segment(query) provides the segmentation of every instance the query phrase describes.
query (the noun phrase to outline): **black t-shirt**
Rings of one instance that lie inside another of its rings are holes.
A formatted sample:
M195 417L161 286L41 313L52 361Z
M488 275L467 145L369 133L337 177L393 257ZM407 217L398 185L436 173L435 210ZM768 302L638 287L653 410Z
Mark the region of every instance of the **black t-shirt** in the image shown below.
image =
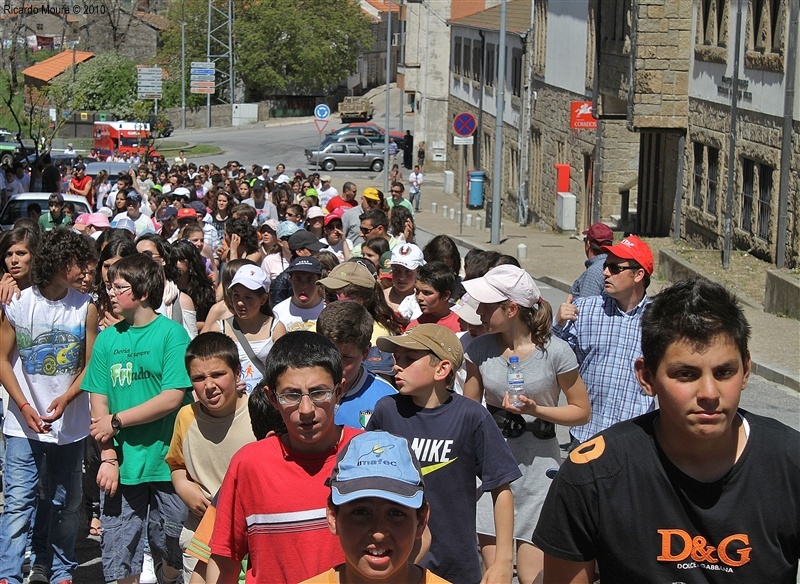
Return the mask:
M681 472L661 451L652 432L657 411L614 425L574 451L560 469L550 489L533 536L534 543L551 556L578 562L597 560L603 583L689 583L795 584L800 552L800 433L776 421L740 410L750 427L749 439L738 461L722 479L712 483L702 483Z
M481 489L485 492L515 480L521 476L518 466L499 429L485 407L474 401L454 393L446 402L436 408L419 408L408 395L392 395L379 399L366 430L384 430L406 438L420 461L425 483L425 495L431 506L429 526L432 540L430 549L421 564L437 575L451 582L461 584L479 583L482 577L476 538L476 476L481 479Z

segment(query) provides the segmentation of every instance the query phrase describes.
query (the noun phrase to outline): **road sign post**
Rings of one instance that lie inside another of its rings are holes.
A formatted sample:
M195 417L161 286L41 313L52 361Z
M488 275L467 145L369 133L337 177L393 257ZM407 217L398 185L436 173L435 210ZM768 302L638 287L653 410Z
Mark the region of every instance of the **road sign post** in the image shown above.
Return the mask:
M453 127L455 134L453 141L454 145L462 145L462 165L461 174L463 178L464 191L460 197L459 230L459 234L463 234L464 208L464 200L468 191L468 182L466 173L467 161L467 151L466 146L474 144L474 139L473 135L477 127L477 121L473 114L466 112L462 112L457 115L453 122Z
M320 153L323 139L322 134L328 123L328 119L330 115L330 108L325 104L319 104L314 108L315 124L318 130L319 136L319 142L317 152L317 169L320 170Z

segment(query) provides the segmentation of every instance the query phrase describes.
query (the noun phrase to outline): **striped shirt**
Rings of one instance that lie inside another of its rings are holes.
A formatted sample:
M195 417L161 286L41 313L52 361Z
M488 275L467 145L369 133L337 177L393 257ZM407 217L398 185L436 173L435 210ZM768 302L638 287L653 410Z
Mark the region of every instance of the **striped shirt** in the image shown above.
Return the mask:
M590 398L592 417L589 423L571 428L570 433L582 442L615 423L643 414L654 409L654 399L646 394L637 381L634 370L634 363L641 355L641 317L651 300L646 294L639 304L629 312L623 312L612 297L604 294L577 299L575 303L578 313L577 321L567 323L564 327L554 324L552 330L553 334L568 342L573 349L580 365L579 372L586 386Z

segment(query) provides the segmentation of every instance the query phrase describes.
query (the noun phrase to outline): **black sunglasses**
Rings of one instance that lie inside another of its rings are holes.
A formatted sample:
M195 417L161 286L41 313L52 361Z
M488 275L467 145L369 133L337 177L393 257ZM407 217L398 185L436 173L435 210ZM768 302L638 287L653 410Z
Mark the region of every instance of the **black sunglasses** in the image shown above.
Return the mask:
M603 268L608 270L612 275L616 275L621 273L626 270L637 270L641 268L633 266L610 263L607 262L603 264Z

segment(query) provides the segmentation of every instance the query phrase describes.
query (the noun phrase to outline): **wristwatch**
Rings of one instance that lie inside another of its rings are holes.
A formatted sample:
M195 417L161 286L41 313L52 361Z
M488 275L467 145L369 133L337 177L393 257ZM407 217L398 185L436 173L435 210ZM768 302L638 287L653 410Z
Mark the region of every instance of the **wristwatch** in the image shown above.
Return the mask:
M117 415L118 414L113 414L111 420L111 426L115 433L117 433L122 429L122 425Z

